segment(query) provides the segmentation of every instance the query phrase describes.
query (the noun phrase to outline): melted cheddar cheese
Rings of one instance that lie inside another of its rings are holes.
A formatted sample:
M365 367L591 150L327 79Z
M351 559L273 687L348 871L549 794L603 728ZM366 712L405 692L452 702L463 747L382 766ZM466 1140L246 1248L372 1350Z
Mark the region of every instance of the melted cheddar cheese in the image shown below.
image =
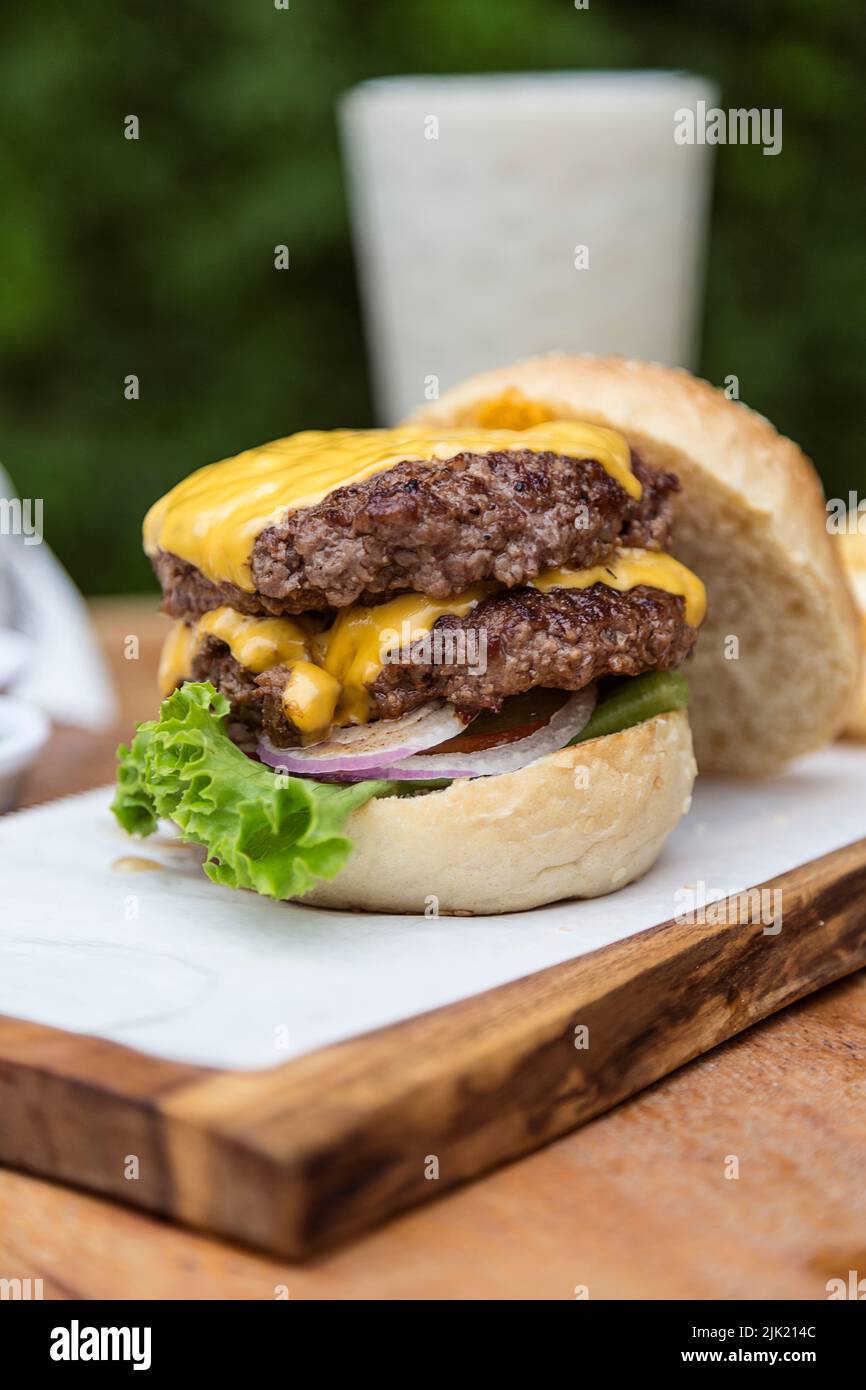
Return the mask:
M197 633L211 635L226 643L235 659L248 670L257 675L270 668L309 658L309 644L305 633L297 623L287 618L261 618L242 615L230 607L224 606L204 614L197 623Z
M287 618L262 618L247 616L225 606L206 613L192 625L187 625L183 620L175 622L164 643L158 674L159 689L163 696L169 694L181 680L190 676L194 659L202 644L202 638L210 634L227 645L232 655L241 665L256 675L272 667L310 658L309 639L299 624Z
M325 734L335 722L338 704L343 690L340 681L323 668L302 659L291 666L289 678L282 692L282 707L286 716L307 739Z
M701 580L683 564L670 555L639 549L623 548L610 562L590 568L577 570L565 567L548 570L532 581L533 586L543 592L561 588L585 589L598 582L619 591L625 591L643 585L683 597L686 621L693 627L700 626L706 612L706 590Z
M199 645L199 640L195 629L181 620L173 624L163 644L158 667L158 689L163 698L169 695L184 678L190 678L193 664Z
M629 446L623 437L613 430L573 421L548 421L522 429L429 429L407 426L391 430L304 431L201 469L178 484L149 510L143 527L146 553L169 552L195 566L214 583L230 582L248 593L256 590L251 571L251 555L258 535L292 511L316 504L332 491L387 471L402 461L448 460L463 452L484 453L507 450L552 451L565 456L595 459L636 501L641 495L641 486L631 469Z
M190 672L195 653L205 633L220 637L241 664L257 673L273 665L288 665L291 672L282 697L284 713L308 739L322 734L333 724L366 724L373 711L368 689L390 653L405 650L431 630L438 618L447 615L466 617L483 597L502 591L497 584L484 582L446 601L410 593L371 607L352 606L342 611L327 631L307 637L298 624L289 618L251 619L224 607L206 615L192 628L179 621L167 638L160 667L160 688L165 696ZM672 556L639 549L623 550L607 564L584 569L555 568L540 574L531 585L543 592L565 588L584 589L598 583L622 591L643 585L684 597L686 622L699 627L706 610L706 591L700 579Z
M502 428L521 431L557 418L556 413L543 404L527 397L518 388L509 388L498 396L477 402L473 407L472 416L473 421L484 428L498 429Z

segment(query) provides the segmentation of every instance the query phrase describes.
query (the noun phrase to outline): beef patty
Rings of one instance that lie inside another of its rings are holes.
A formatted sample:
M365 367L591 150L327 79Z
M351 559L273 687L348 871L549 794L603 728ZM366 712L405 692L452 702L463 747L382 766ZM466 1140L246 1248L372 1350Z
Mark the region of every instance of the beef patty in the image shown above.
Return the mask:
M634 453L631 463L644 491L637 502L596 462L520 450L483 455L464 453L447 462L403 462L356 485L339 488L313 506L290 513L256 538L251 563L256 593L207 580L196 567L164 551L154 556L154 566L165 594L163 609L176 617L195 616L225 603L244 613L284 614L343 607L355 602L370 602L394 590L411 590L439 598L451 597L481 580L495 580L511 588L531 580L547 568L565 564L583 569L607 559L617 544L663 551L669 544L672 519L671 494L680 488L674 475L648 469Z
M380 717L393 718L432 698L443 697L462 711L498 710L504 698L539 686L576 691L605 675L634 676L651 669L669 670L679 666L690 653L698 634L685 620L683 598L642 585L621 593L600 583L583 590L556 589L545 593L527 587L484 600L464 619L448 616L439 619L432 630L440 636L440 653L429 660L430 644L418 643L397 662L386 664L370 688ZM472 643L454 641L460 633L472 637ZM453 654L459 659L446 665L440 657Z
M443 639L440 653L423 639L383 667L370 689L378 716L393 719L433 698L444 698L466 713L498 709L506 697L540 686L575 691L604 676L634 676L651 669L673 670L690 654L698 633L685 620L683 598L644 586L620 593L599 583L587 589L540 591L524 588L486 598L466 618L443 617L434 626L431 636ZM239 665L219 639L207 637L195 660L192 678L212 681L232 703L235 718L254 729L261 729L283 747L298 742L297 731L282 713L281 696L290 668L277 666L256 677ZM444 664L440 656L456 658ZM459 642L460 634L473 642Z

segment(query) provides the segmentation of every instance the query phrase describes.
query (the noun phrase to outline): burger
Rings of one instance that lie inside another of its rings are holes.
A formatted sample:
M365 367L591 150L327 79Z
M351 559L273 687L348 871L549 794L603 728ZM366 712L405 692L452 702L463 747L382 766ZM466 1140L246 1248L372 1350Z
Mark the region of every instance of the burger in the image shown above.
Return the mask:
M200 469L157 502L146 517L144 539L173 622L161 662L162 711L121 750L115 816L131 833L148 834L165 817L205 851L204 870L216 883L328 907L416 913L498 913L611 892L645 873L688 806L696 769L691 729L702 769L762 773L834 736L857 678L857 624L826 530L820 485L808 460L764 419L681 371L616 359L554 356L487 373L456 388L395 430L306 431Z

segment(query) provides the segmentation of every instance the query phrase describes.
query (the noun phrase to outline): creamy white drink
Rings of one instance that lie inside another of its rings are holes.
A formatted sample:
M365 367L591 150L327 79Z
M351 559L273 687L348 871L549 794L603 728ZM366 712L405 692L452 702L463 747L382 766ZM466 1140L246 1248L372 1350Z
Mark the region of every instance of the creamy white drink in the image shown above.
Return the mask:
M345 95L340 111L356 249L378 407L382 422L390 423L472 372L534 353L553 350L611 352L685 366L694 365L713 147L675 142L676 112L717 95L706 79L671 73L558 74L399 78L367 82Z

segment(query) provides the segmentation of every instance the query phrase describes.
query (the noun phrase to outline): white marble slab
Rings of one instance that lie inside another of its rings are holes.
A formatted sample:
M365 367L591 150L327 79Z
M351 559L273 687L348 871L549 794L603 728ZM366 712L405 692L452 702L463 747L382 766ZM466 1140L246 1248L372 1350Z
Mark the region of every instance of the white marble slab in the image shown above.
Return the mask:
M753 783L700 779L692 812L679 826L656 867L643 880L610 897L495 918L414 918L326 912L267 900L214 886L201 874L196 851L173 847L168 835L141 842L127 839L106 811L111 793L103 789L0 819L0 1013L75 1031L90 1033L158 1056L228 1068L265 1068L315 1048L465 997L570 958L669 919L681 904L681 889L703 882L715 894L739 891L866 835L866 748L839 745L799 762L777 777ZM160 863L160 871L131 872L112 866L131 855Z

